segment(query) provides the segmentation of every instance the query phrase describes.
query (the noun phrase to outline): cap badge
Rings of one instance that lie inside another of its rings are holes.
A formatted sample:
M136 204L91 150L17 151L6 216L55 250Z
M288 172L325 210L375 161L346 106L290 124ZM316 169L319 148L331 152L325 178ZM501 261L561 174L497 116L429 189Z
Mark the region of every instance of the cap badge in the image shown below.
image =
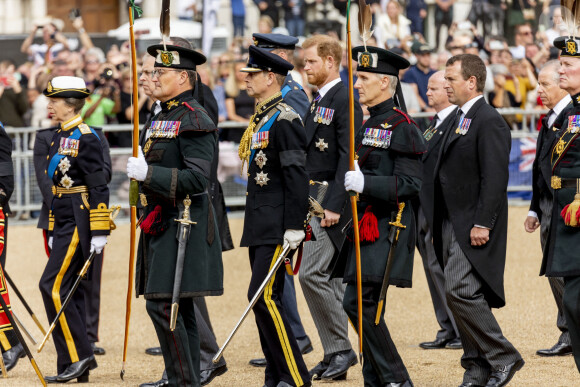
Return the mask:
M173 55L171 52L167 51L161 51L160 54L161 63L166 66L171 66L173 62Z
M49 80L47 87L47 89L48 93L52 93L53 89L52 84Z
M376 53L364 52L359 52L358 55L358 64L362 67L364 67L377 68L378 56Z
M259 42L258 43L258 39L254 38L254 45L257 46L258 46Z

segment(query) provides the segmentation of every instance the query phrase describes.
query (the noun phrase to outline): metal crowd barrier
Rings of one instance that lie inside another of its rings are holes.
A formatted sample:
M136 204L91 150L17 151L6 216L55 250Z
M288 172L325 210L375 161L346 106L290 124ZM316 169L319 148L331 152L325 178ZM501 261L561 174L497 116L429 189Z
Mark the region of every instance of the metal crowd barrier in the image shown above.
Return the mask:
M33 164L33 150L31 144L36 128L6 128L7 132L13 139L13 152L12 156L15 174L15 190L11 198L10 205L16 221L25 221L34 217L41 207L42 197L38 187ZM128 181L125 170L126 160L131 154L131 148L117 148L111 147L111 154L113 165L113 171L112 180L109 186L111 194L110 205L120 205L124 208L128 208ZM245 204L245 181L241 178L239 169L234 165L222 180L222 186L225 198L226 206L240 208ZM536 125L539 117L547 112L546 110L527 110L506 108L497 110L503 115L522 114L522 130L512 131L512 139L533 138L537 137ZM224 158L224 164L233 162L237 155L231 154L227 157L229 147L229 153L233 153L237 149L235 144L231 144L220 151L220 158ZM228 121L219 124L220 130L244 130L247 124ZM105 133L132 131L132 125L108 125L103 128ZM411 116L418 121L430 119L434 113L418 113ZM527 185L510 186L508 191L531 191L531 186Z

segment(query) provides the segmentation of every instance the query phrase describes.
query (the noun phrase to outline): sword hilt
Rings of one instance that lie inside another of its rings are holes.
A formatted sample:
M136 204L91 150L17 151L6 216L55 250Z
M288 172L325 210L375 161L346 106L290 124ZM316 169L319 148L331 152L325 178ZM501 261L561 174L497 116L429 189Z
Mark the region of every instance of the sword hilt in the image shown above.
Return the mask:
M401 223L403 210L404 210L405 204L404 202L400 202L398 205L398 211L396 216L396 220L393 222L389 222L390 225L398 228L399 229L405 229L406 227L405 225Z
M190 210L191 200L188 194L184 200L183 199L184 209L181 219L175 219L175 221L182 224L183 225L193 225L197 224L197 222L191 221L190 218Z

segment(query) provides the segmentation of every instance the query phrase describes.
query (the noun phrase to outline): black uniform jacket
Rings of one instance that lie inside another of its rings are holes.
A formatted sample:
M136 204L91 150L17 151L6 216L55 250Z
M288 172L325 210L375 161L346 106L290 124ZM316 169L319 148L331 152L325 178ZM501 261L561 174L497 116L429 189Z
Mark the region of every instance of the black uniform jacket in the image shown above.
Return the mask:
M89 257L90 241L92 236L110 234L109 211L108 213L109 196L102 142L96 131L84 123L78 114L70 120L61 124L60 128L56 130L52 138L48 154L45 156L48 164L45 174L52 179L54 197L52 203L56 200L64 200L70 198L70 211L73 213L84 257ZM83 192L59 194L57 190L77 190ZM49 236L53 231L53 224L49 219ZM52 214L58 218L60 214Z
M361 241L360 246L362 274L363 283L380 285L383 280L391 243L388 238L391 227L389 223L397 213L399 203L405 203L401 221L407 227L400 232L389 283L401 287L412 287L413 256L415 247L415 236L414 215L410 200L418 195L421 187L422 169L422 156L427 150L422 134L412 120L396 107L391 98L381 103L369 108L370 117L358 132L355 141L360 169L364 176L364 186L363 193L359 195L357 208L359 223L367 210L377 217L379 237L373 242L364 240L364 227L361 227ZM353 244L349 242L349 247L342 250L347 254L341 253L332 275L339 275L343 270L345 282L354 282L356 278L355 251Z
M536 156L533 163L532 176L532 197L530 205L530 210L537 213L539 221L542 222L542 212L539 204L540 198L544 197L553 200L553 191L551 187L552 166L551 161L552 149L555 142L557 140L558 132L573 106L571 102L559 114L554 121L552 127L548 127L543 123L538 134L536 149Z
M349 129L350 123L348 91L341 81L330 89L317 103L313 101L305 120L307 155L306 168L310 179L316 181L327 181L329 185L321 205L326 209L342 215L337 225L325 228L337 251L341 250L344 240L344 234L340 231L352 217L347 193L344 188L344 180L345 174L349 167ZM356 100L354 106L354 120L355 128L360 128L362 121L362 109ZM310 194L314 199L318 199L319 185L312 185L310 189Z
M423 134L426 141L428 149L423 158L423 177L421 190L419 196L419 200L428 224L431 230L433 230L434 194L434 171L443 140L444 134L449 130L456 130L454 126L456 118L456 109L454 109L441 123L437 128L428 128Z
M283 236L286 229L304 230L308 206L308 179L305 167L305 132L299 115L278 96L259 108L254 119L256 125L252 142L252 153L248 166L248 178L244 225L241 246L249 246L273 244L283 244Z
M196 101L189 90L163 103L162 110L147 123L141 134L141 144L148 166L147 176L140 186L142 197L141 204L144 205L141 226L152 225L148 230L141 233L136 270L136 290L138 295L142 294L148 299L172 297L178 246L177 239L178 220L184 207L182 202L188 194L191 200L190 219L198 224L191 225L186 247L180 298L223 294L223 271L221 255L221 247L215 213L207 190L211 164L217 139L217 128L204 110Z
M11 157L12 151L12 141L6 132L0 121L0 207L3 207L4 214L9 214L10 210L8 202L14 190L14 177L13 166Z
M580 261L577 247L580 240L580 228L565 225L561 213L564 207L573 202L577 189L578 180L574 180L571 186L564 186L560 189L553 189L553 209L548 240L549 248L545 249L540 274L557 277L576 276L580 275ZM560 129L557 134L557 139L553 145L550 157L550 161L552 168L552 175L565 179L580 179L580 139L578 139L580 132L580 94L572 96L573 106L566 115Z
M485 284L483 291L485 297L490 306L499 308L505 305L504 286L503 282L506 252L508 210L507 201L508 168L511 143L511 134L506 122L495 109L480 98L467 113L465 118L471 120L466 133L462 134L455 130L449 130L442 140L443 142L434 173L436 181L434 224L434 242L439 261L443 265L441 230L441 223L446 209L460 247ZM474 225L484 226L490 229L489 240L483 247L471 246L470 233Z
M56 126L48 128L39 129L36 133L33 151L33 162L38 185L42 195L42 204L37 226L37 228L48 230L49 220L49 210L54 195L52 191L53 184L52 179L49 178L45 172L48 166L48 162L46 156L48 155L53 136L56 131L61 126ZM112 165L108 142L101 128L93 128L101 140L103 152L104 168L105 177L107 184L110 183L112 176Z

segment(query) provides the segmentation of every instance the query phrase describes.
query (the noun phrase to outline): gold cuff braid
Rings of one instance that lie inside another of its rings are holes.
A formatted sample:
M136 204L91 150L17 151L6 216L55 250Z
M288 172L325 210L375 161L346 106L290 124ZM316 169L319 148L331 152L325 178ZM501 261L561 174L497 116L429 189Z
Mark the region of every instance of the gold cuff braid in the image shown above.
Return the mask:
M99 230L110 230L111 228L110 215L109 217L110 211L104 203L100 203L97 207L97 209L90 209L90 228L92 231Z

